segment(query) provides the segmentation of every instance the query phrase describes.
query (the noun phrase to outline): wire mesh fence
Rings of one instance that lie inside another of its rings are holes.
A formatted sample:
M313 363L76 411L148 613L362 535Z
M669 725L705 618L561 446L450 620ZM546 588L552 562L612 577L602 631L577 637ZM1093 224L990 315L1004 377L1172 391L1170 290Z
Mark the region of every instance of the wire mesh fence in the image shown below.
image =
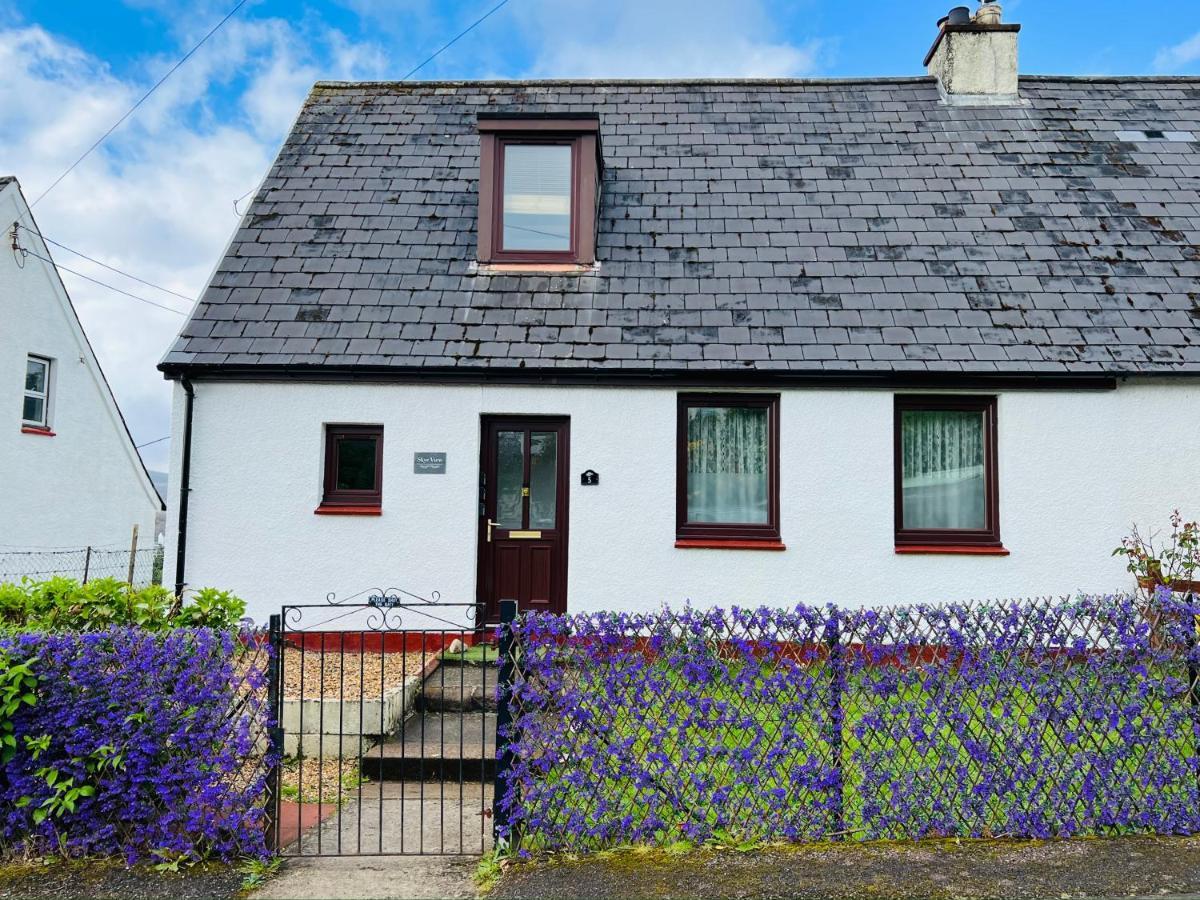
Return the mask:
M68 577L85 583L100 578L114 578L141 587L161 582L163 551L161 545L136 549L87 547L78 549L30 550L0 550L0 583L18 582L25 578L38 581L56 577Z
M1197 600L1162 594L1150 605L1128 596L855 610L800 606L793 610L664 610L650 614L526 615L512 625L512 678L506 694L513 720L501 728L499 742L507 756L499 815L509 840L523 849L597 849L631 841L921 838L939 836L1058 836L1128 832L1193 833L1200 830L1200 695L1197 683Z

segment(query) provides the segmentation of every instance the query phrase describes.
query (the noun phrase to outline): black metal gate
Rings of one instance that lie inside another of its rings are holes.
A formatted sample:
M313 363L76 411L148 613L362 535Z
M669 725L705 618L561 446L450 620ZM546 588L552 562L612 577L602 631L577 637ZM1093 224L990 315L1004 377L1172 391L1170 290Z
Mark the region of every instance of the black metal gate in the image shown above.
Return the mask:
M270 738L279 761L269 781L270 844L284 856L482 854L493 847L497 718L507 715L498 702L498 648L476 603L445 603L436 594L427 599L399 589L375 589L341 600L331 593L325 604L289 605L271 619L270 638L273 648L269 699L277 724ZM516 604L503 602L502 617L511 622Z

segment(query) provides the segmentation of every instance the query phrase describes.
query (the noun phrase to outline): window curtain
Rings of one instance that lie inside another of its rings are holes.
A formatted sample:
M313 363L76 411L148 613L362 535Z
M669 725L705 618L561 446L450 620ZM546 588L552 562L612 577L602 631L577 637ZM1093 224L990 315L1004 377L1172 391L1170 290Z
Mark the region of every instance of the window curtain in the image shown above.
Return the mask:
M983 415L975 411L911 411L904 411L902 421L903 515L904 527L912 529L949 529L980 530L986 528L985 493L985 456Z
M768 499L768 453L769 427L767 409L728 407L724 408L689 408L687 426L688 522L766 524L769 520Z

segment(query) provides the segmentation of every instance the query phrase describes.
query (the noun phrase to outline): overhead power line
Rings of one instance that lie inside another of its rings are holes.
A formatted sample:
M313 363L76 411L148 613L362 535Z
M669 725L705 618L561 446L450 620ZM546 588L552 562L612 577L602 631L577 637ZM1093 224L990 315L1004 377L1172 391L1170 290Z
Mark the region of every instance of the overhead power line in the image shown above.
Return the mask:
M18 227L32 234L36 235L45 242L86 260L92 263L136 282L182 299L190 304L195 302L195 298L186 295L146 280L101 261L52 239L33 228L17 223Z
M494 6L424 60L404 74L400 80L406 80L454 44L473 30L484 21L507 4L510 0L502 0Z
M502 8L508 4L509 0L502 0L482 15L444 44L434 52L403 75L400 80L406 80L449 48ZM240 215L238 211L238 204L255 190L252 188L232 202L235 214Z
M30 204L31 208L37 204L60 183L119 127L173 74L231 18L244 6L247 0L240 0L237 4L179 60L73 163L60 175Z
M139 450L143 448L157 444L167 440L172 436L168 435L151 441L136 445L135 448Z
M50 264L60 271L69 273L92 283L139 302L185 317L189 314L179 310L156 302L134 294L57 263L51 259L26 248L21 248L20 252L25 255L32 256Z

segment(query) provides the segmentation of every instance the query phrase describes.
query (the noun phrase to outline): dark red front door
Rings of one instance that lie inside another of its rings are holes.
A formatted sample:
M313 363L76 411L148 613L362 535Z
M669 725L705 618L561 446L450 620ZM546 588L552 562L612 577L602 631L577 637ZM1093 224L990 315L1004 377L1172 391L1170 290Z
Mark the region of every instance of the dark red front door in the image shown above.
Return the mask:
M485 604L489 621L498 620L500 599L517 599L519 611L538 610L561 613L566 611L569 444L569 420L559 417L485 417L482 431L479 536L479 601Z

